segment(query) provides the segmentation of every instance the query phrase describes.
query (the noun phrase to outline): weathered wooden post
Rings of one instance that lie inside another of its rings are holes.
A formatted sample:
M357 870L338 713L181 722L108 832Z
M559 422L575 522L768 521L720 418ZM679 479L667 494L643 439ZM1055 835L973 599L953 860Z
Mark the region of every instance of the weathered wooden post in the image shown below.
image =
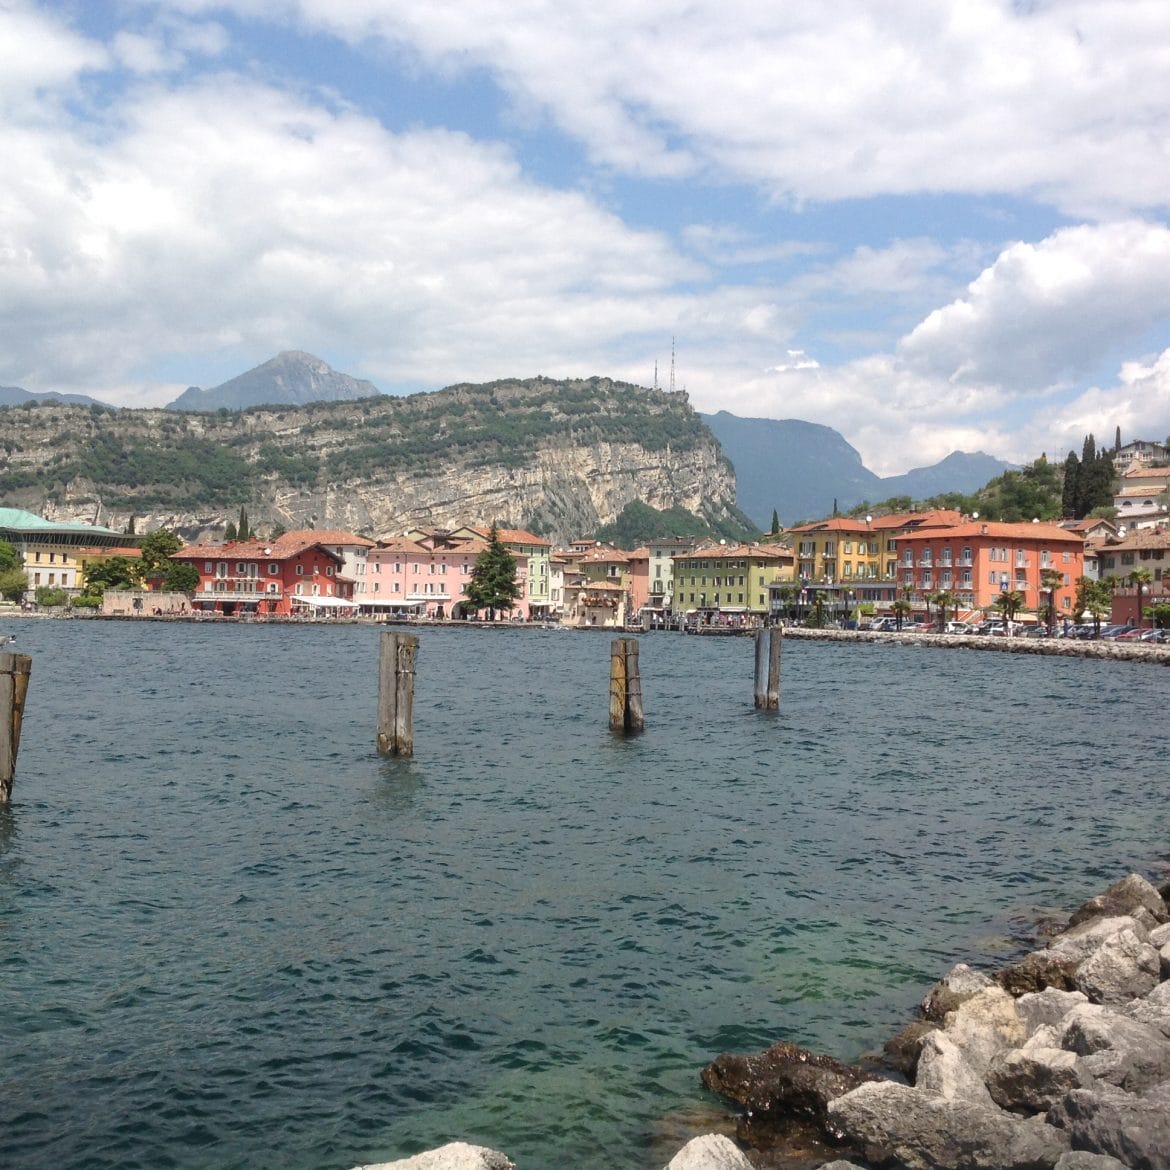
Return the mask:
M770 629L762 629L757 632L755 651L755 705L757 709L776 710L779 706L780 668L780 656L782 636L782 629L774 627Z
M379 685L377 747L382 755L413 756L413 708L415 664L418 642L418 636L385 632L381 635L379 659Z
M23 712L31 670L31 656L0 652L0 804L7 804L10 799L19 747Z
M639 651L637 639L614 639L611 644L610 715L610 729L615 732L634 733L644 730L644 717L640 678Z

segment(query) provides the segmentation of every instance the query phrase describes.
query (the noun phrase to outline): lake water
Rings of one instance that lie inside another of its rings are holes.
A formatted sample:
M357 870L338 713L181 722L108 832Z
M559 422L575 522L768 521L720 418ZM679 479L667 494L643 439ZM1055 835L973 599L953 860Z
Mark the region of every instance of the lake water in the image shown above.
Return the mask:
M0 1166L15 1167L343 1170L462 1138L506 1150L523 1170L660 1167L716 1102L699 1087L699 1068L721 1050L752 1051L783 1037L848 1059L881 1044L953 961L1001 961L1037 908L1070 908L1133 867L1148 872L1167 857L1160 754L1170 672L1146 664L921 649L893 644L785 643L780 714L752 710L753 641L656 634L641 641L647 733L625 741L607 732L608 636L525 630L421 630L413 761L381 759L374 750L378 630L371 627L178 625L41 621L11 624L34 665L13 804L0 820Z

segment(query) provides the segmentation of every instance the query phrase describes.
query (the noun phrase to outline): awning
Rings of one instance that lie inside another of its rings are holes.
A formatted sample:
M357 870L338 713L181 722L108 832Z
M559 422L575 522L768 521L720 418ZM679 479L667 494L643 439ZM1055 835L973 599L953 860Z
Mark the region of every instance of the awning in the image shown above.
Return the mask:
M295 603L306 605L312 608L343 609L356 609L357 605L352 601L336 597L322 596L304 596L294 595L291 600Z
M417 601L407 601L400 599L363 597L359 603L360 607L399 609L409 609L417 607L424 603Z

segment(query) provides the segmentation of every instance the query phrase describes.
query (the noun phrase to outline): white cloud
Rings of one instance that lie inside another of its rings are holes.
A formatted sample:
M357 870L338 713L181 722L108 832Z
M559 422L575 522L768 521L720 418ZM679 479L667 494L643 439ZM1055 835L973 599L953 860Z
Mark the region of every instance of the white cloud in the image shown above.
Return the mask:
M631 5L624 0L347 0L237 0L231 4L180 0L181 9L230 7L269 20L278 12L361 45L376 36L416 54L432 68L453 72L486 67L519 105L545 110L560 127L580 139L595 159L630 173L676 176L700 172L747 180L785 200L831 200L911 192L1012 193L1047 200L1074 214L1165 207L1170 183L1170 156L1157 146L1170 135L1170 108L1164 100L1164 47L1170 38L1170 8L1159 0L1071 0L1024 10L1003 0L968 0L962 5L924 6L917 0L792 1L779 7L750 0L711 0L682 6L658 0Z
M75 33L61 22L39 11L31 4L4 0L0 5L0 100L11 115L18 109L27 115L33 113L45 90L66 87L84 70L102 67L108 59L103 47Z
M899 346L899 356L911 369L949 384L996 384L1022 392L1039 393L1065 380L1089 373L1104 354L1141 338L1153 326L1170 317L1170 231L1161 225L1131 221L1061 230L1039 244L1020 243L1010 247L970 285L966 296L930 314Z

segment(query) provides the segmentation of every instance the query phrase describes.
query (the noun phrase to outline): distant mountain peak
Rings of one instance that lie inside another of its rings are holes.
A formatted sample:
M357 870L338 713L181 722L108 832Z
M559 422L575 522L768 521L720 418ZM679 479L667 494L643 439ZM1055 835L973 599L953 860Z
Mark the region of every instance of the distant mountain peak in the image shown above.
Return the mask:
M235 410L262 405L302 405L313 402L350 400L375 396L381 393L372 383L338 372L317 356L298 350L284 351L253 369L210 389L191 386L168 405L168 410L211 411L223 408Z
M793 419L742 418L721 410L718 414L700 416L718 440L735 467L738 505L761 529L768 526L774 509L784 524L828 516L834 504L846 510L866 500L875 503L901 494L922 500L948 491L973 492L1012 466L982 452L973 453L953 452L934 466L913 469L904 475L882 478L865 467L857 450L834 428Z

